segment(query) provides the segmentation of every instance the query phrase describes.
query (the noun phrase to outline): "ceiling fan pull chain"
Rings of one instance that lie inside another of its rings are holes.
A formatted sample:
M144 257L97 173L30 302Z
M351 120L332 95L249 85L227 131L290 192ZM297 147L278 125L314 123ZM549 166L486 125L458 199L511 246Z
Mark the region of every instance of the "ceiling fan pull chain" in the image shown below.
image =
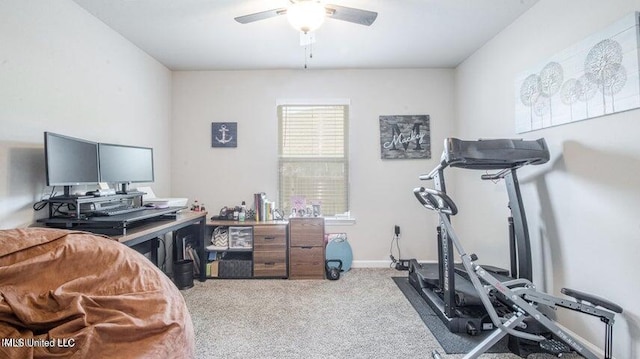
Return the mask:
M305 45L304 48L304 69L307 69L307 45Z

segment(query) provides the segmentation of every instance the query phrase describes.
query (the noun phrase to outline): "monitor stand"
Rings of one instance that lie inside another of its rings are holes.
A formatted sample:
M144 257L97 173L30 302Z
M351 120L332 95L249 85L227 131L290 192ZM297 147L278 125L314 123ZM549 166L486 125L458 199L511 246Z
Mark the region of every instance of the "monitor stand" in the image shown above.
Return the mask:
M86 197L84 195L72 194L71 191L72 186L63 186L63 194L49 198L49 200L75 200L82 197Z
M66 185L64 186L63 187L63 194L58 196L51 197L50 200L67 200L76 199L80 197L79 195L71 194L71 190L72 186Z
M140 194L141 192L134 190L129 189L128 186L131 183L121 183L121 189L115 193L120 194Z
M121 187L120 191L117 191L117 194L128 194L128 183L121 183Z

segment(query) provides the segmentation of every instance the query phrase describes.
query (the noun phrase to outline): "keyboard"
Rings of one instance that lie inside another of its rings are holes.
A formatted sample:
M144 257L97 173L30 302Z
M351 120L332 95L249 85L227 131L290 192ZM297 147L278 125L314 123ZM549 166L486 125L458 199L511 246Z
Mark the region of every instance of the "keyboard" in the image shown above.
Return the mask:
M140 211L145 210L150 208L144 207L117 206L112 208L97 210L92 212L92 216L113 216L123 214Z

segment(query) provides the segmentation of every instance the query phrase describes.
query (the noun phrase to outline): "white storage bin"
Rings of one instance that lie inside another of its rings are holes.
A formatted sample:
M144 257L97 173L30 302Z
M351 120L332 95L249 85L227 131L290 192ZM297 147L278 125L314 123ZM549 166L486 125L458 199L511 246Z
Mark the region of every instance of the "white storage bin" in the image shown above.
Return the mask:
M229 249L251 249L253 245L253 238L252 227L229 227Z

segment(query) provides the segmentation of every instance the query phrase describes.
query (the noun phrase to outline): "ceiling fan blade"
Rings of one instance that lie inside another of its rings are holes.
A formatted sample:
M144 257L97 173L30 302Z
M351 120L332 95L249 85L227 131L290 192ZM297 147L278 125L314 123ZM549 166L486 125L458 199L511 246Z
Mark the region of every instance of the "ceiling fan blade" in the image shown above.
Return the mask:
M236 17L234 19L241 24L245 24L277 16L281 15L286 14L287 8L277 8L279 9L274 9L247 15Z
M332 4L328 4L324 7L327 9L327 16L340 20L350 22L367 26L370 26L376 20L378 13L366 10L347 7Z

